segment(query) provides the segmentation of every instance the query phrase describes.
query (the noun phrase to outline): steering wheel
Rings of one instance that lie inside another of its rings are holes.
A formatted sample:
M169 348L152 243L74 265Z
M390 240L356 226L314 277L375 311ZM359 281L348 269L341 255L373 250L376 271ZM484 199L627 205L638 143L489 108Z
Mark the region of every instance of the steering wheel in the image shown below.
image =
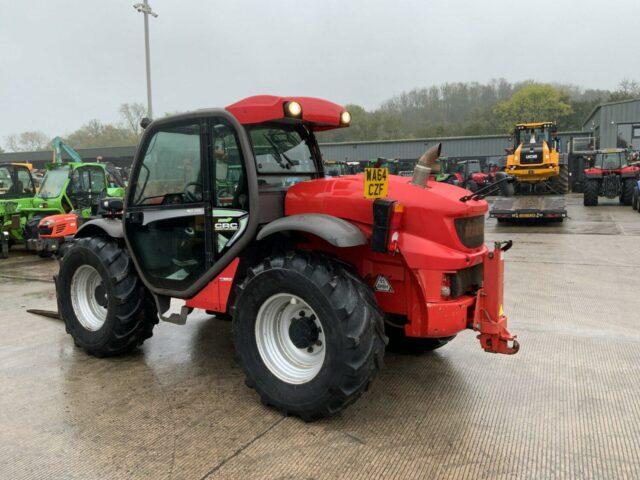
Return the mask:
M183 191L183 195L185 199L186 199L188 203L194 203L202 201L202 184L197 182L191 182L186 184ZM190 187L194 187L193 192L189 191ZM198 192L198 188L201 190Z

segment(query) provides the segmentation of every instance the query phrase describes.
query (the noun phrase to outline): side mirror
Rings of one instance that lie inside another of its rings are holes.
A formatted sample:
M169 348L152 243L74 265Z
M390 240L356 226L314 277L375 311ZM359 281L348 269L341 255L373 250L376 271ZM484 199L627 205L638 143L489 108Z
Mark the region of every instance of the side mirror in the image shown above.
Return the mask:
M142 129L146 129L151 122L151 119L147 117L143 117L140 121L140 125Z

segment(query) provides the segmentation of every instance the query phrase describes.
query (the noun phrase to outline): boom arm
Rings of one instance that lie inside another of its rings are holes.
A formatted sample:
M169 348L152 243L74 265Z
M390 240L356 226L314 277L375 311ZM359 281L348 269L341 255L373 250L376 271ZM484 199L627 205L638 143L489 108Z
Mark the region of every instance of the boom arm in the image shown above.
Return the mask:
M67 144L59 137L55 137L52 141L53 153L53 163L62 163L62 150L64 150L71 158L73 162L81 163L83 162L82 158L71 146Z

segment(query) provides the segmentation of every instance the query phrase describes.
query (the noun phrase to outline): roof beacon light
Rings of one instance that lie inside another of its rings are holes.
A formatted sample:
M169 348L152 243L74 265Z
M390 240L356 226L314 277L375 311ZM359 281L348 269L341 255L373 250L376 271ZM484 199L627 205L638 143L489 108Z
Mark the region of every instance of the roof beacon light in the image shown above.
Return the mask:
M294 101L289 101L284 104L284 107L286 116L297 118L300 118L302 114L302 108L300 104L298 102Z

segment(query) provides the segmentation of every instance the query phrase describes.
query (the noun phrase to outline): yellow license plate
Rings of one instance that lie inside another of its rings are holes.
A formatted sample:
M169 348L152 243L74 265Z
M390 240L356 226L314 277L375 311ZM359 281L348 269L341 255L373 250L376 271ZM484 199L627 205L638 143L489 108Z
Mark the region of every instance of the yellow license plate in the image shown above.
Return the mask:
M535 213L522 213L517 215L517 218L537 218L538 215Z
M364 196L369 199L386 198L388 191L388 168L365 168L364 175Z

